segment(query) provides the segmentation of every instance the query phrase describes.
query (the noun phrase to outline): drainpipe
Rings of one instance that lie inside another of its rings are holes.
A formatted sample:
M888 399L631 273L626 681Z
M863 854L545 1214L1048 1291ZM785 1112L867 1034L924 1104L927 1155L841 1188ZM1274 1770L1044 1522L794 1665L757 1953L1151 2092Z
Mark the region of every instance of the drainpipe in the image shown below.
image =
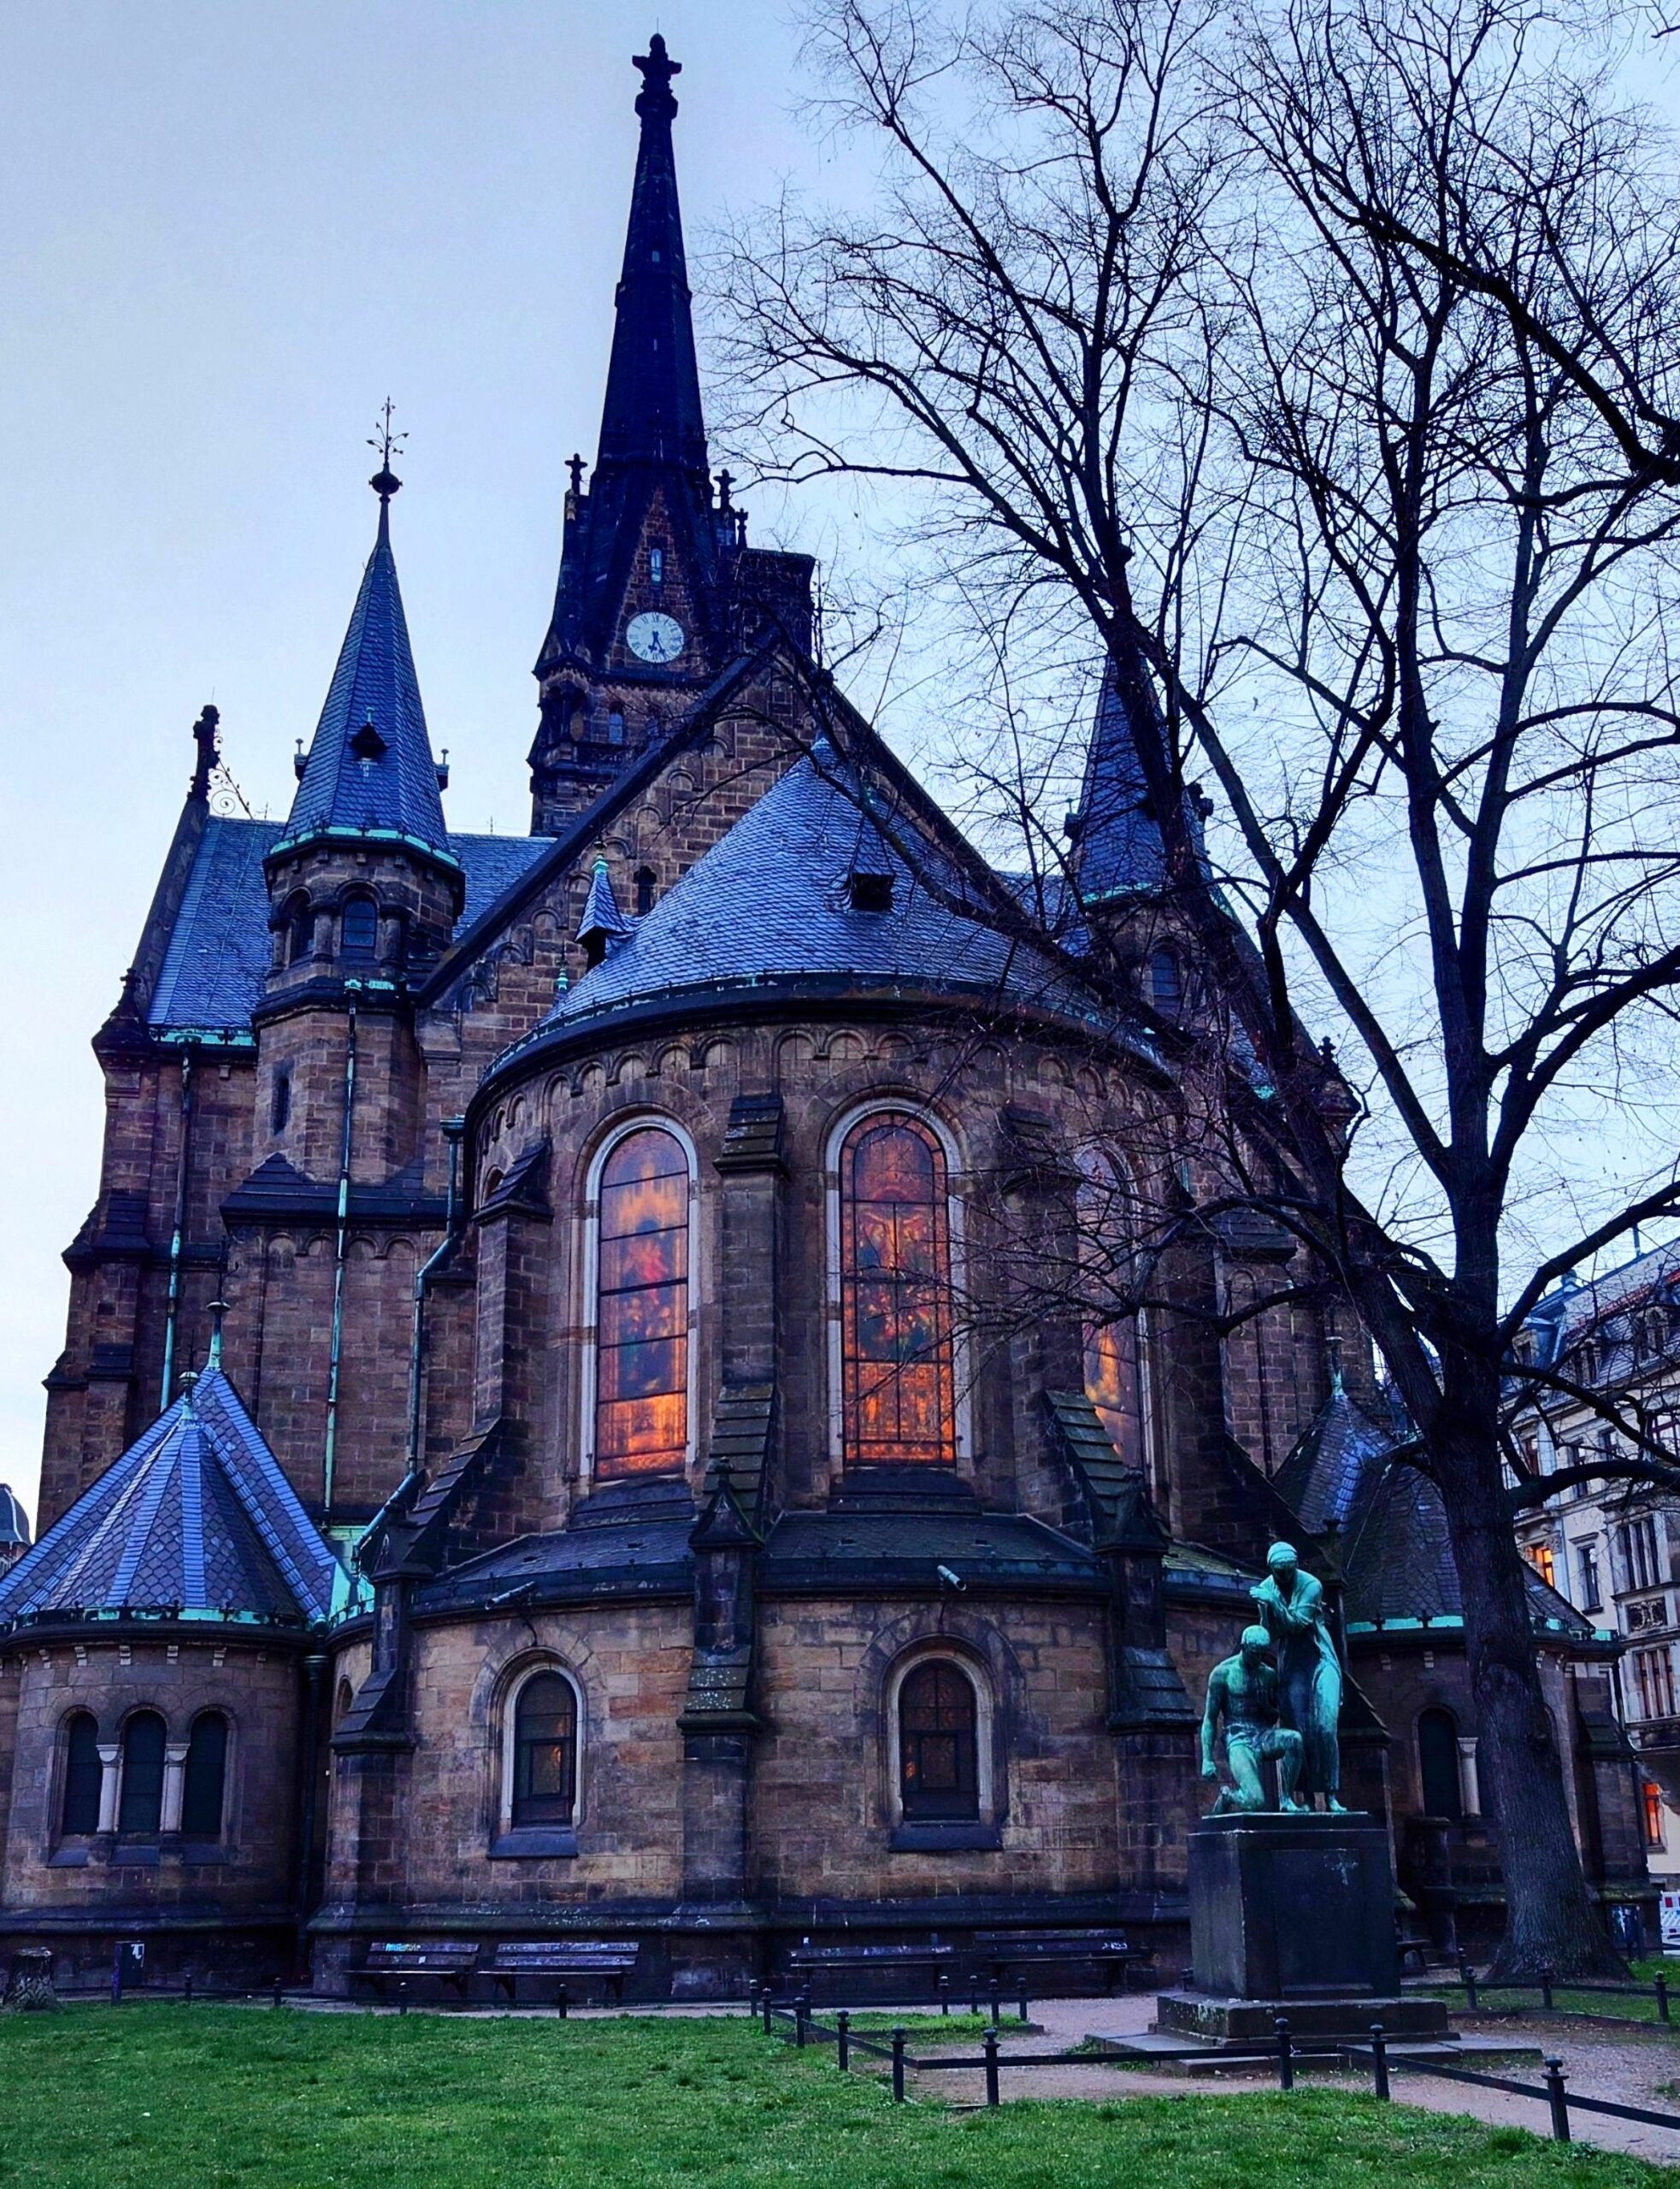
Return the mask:
M421 1425L423 1373L426 1337L426 1304L432 1278L451 1259L457 1242L458 1171L460 1150L465 1128L464 1117L444 1120L442 1129L448 1145L448 1180L445 1236L439 1246L417 1272L416 1278L410 1354L409 1428L406 1456L406 1480L417 1482L421 1473Z
M186 1211L192 1105L192 1085L194 1052L190 1046L182 1049L180 1108L180 1142L171 1245L162 1363L160 1410L167 1408L170 1401L178 1327Z
M357 1016L354 996L349 1001L341 1158L337 1206L333 1314L329 1359L329 1378L324 1451L322 1503L325 1518L330 1522L334 1490L338 1415L342 1349L348 1207L352 1142L353 1106L357 1059Z
M303 1660L304 1702L300 1750L303 1792L302 1811L299 1822L294 1972L300 1983L308 1980L309 1957L306 1927L311 1910L321 1773L320 1744L320 1718L323 1679L328 1661L323 1654L310 1653Z

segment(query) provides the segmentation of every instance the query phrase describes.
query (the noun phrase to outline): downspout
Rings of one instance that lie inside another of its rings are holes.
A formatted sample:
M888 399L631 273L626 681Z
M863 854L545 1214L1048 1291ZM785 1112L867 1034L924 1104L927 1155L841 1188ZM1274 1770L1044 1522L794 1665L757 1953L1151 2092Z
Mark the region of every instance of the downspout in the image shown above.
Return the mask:
M458 1174L459 1154L465 1128L463 1117L444 1120L442 1129L448 1145L448 1179L445 1236L439 1246L420 1268L416 1276L410 1371L410 1405L405 1481L417 1483L421 1474L421 1424L427 1299L433 1277L451 1260L457 1242Z
M333 1317L330 1344L328 1389L324 1453L322 1502L324 1517L330 1522L334 1490L338 1415L342 1350L348 1207L351 1154L357 1030L357 1003L353 995L349 1001L341 1160L337 1203Z
M180 1143L172 1235L169 1254L168 1296L162 1360L160 1411L167 1408L170 1401L180 1300L192 1109L192 1083L194 1051L189 1045L181 1051L181 1080L180 1106Z
M305 1983L309 1977L308 1919L311 1912L321 1776L320 1723L323 1678L329 1662L324 1655L312 1652L303 1660L304 1700L300 1752L302 1768L303 1802L299 1822L294 1971L298 1981Z

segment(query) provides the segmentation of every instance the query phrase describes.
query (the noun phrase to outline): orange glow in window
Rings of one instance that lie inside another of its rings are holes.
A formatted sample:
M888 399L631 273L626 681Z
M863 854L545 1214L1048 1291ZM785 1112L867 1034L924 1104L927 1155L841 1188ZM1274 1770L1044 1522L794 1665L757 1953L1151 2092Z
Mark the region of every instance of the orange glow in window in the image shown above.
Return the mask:
M846 1139L840 1159L843 1438L846 1464L955 1463L954 1381L946 1165L940 1142L921 1121L905 1116L875 1116L861 1122Z
M632 1132L612 1150L600 1179L597 1311L596 1474L602 1478L681 1470L687 1444L688 1169L682 1148L669 1133L651 1128Z

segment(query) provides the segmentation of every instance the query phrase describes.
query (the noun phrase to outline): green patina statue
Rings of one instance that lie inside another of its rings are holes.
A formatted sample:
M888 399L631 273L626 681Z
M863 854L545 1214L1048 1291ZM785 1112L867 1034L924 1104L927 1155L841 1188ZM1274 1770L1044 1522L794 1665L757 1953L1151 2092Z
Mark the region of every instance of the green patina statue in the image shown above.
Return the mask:
M1268 1578L1251 1590L1276 1657L1281 1722L1298 1733L1302 1749L1299 1788L1311 1808L1312 1795L1323 1795L1329 1813L1346 1814L1339 1800L1340 1771L1338 1728L1342 1689L1341 1667L1329 1624L1322 1584L1300 1571L1294 1547L1281 1542L1272 1544L1267 1557Z
M1217 1665L1209 1677L1201 1732L1201 1769L1204 1779L1217 1779L1215 1746L1222 1722L1225 1732L1227 1761L1235 1785L1222 1789L1211 1813L1263 1811L1267 1806L1261 1766L1267 1761L1276 1761L1282 1809L1293 1812L1306 1806L1294 1797L1302 1762L1303 1744L1300 1732L1279 1724L1279 1680L1267 1655L1270 1638L1264 1626L1249 1626L1241 1635L1239 1652Z

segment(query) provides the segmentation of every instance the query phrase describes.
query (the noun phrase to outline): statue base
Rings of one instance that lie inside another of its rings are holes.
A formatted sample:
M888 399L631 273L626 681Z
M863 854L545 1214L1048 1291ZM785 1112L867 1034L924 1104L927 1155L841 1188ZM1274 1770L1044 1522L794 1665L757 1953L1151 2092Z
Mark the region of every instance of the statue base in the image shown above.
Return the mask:
M1160 1995L1157 2032L1222 2045L1272 2040L1277 2015L1287 2015L1296 2042L1366 2038L1374 2021L1395 2039L1439 2042L1449 2035L1444 2003L1401 1996L1394 1882L1388 1835L1380 1818L1366 1814L1234 1812L1205 1818L1189 1834L1188 1880L1193 1968L1189 1985Z

